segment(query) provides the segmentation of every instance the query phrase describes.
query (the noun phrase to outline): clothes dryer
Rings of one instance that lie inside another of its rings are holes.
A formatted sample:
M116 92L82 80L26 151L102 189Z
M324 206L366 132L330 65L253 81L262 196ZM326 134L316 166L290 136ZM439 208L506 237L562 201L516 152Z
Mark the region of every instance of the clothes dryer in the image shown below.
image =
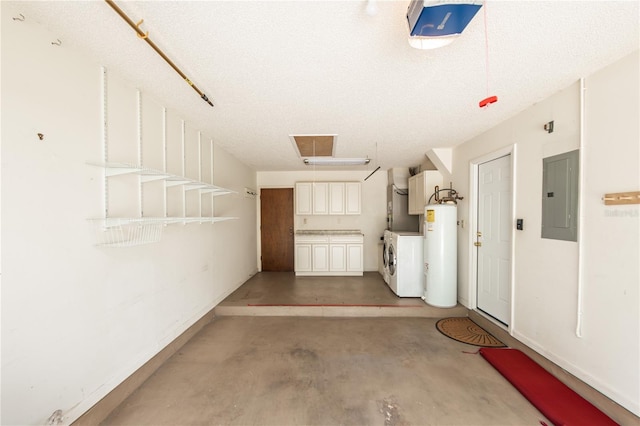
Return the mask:
M424 292L423 254L424 246L423 236L419 233L413 232L391 232L391 241L388 249L389 277L389 281L388 285L395 294L400 297L421 297Z

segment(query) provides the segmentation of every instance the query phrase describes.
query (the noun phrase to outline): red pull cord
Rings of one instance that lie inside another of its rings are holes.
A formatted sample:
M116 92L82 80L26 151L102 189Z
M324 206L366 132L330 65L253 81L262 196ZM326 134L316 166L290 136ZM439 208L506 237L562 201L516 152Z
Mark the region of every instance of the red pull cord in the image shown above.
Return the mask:
M484 0L483 3L484 30L485 36L485 47L486 85L486 91L487 97L479 102L479 107L482 108L486 107L491 104L497 102L498 98L494 95L489 97L489 47L488 42L487 19L487 15L486 0Z

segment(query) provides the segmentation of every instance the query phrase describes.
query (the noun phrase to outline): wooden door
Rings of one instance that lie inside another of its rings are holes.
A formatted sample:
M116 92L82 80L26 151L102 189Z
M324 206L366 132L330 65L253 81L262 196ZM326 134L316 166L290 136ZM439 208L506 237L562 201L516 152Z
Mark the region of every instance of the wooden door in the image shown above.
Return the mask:
M510 323L511 305L511 235L512 231L511 208L511 155L502 157L479 165L478 172L478 207L476 247L478 252L477 260L477 307L481 310L507 325Z
M272 271L285 272L294 270L294 244L293 221L293 188L279 188L277 189L262 189L260 194L261 208L261 247L262 271Z

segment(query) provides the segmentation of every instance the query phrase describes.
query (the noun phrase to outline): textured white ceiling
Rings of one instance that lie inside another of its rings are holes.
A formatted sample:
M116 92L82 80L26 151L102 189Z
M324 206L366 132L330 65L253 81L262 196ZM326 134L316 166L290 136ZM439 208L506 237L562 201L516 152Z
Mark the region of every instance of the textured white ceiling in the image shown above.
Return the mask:
M215 142L256 170L303 170L307 168L296 155L289 134L338 134L337 157L369 156L372 160L367 169L420 165L427 149L460 144L639 47L639 1L488 1L458 40L446 47L431 51L414 50L407 43L406 11L409 1L377 1L378 11L373 17L365 12L367 1L115 1L135 21L145 19L141 28L150 33L150 37L216 105L210 108L147 44L137 38L133 30L103 1L82 1L16 2L16 10L46 27L69 48L75 48L123 76L214 138ZM498 95L499 102L481 110L477 103L488 95ZM488 44L489 72L485 67L485 11Z

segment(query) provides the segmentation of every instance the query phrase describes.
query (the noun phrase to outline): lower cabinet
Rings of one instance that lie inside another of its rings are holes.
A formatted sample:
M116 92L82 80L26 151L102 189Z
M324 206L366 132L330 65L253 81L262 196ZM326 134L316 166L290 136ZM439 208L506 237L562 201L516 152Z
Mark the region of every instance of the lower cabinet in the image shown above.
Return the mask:
M294 267L296 272L309 272L313 270L312 253L312 244L295 243L295 265Z
M314 275L318 276L325 275L329 276L352 275L363 275L363 235L348 235L302 235L296 236L295 251L295 275Z
M330 254L330 271L346 271L346 246L343 244L332 244L329 246Z
M329 252L329 246L326 244L312 244L312 271L330 271Z
M347 255L346 270L349 272L356 272L363 273L363 244L346 244L346 251Z

